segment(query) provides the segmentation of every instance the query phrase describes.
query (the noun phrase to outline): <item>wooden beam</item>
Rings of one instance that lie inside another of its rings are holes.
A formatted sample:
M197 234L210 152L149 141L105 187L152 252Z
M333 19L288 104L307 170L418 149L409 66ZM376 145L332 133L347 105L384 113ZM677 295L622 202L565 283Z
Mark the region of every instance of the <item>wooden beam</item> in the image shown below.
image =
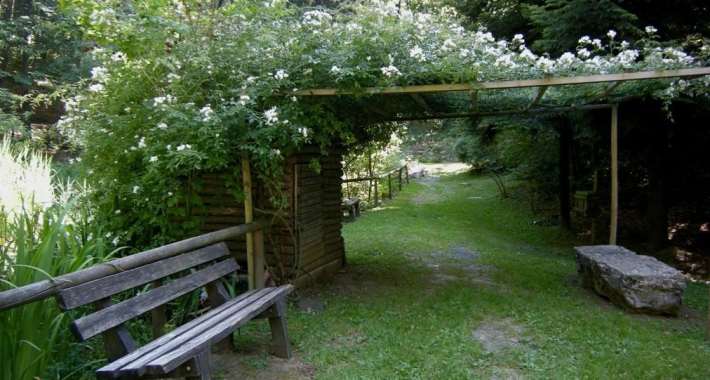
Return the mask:
M567 77L486 82L477 83L472 85L467 83L457 84L423 85L381 88L375 87L366 87L363 92L371 95L378 94L434 93L438 92L469 91L480 89L488 90L548 86L576 85L622 81L661 79L665 78L688 77L710 75L710 67L698 68L672 70L661 70L625 73ZM288 93L302 96L319 96L352 95L356 92L334 89L309 89L298 91L294 93Z
M243 186L245 194L244 204L245 212L245 223L251 223L253 219L252 181L251 180L249 155L246 150L242 152L242 166ZM249 290L255 289L255 268L254 245L254 237L252 232L246 234L247 265L248 269Z
M472 97L472 104L473 112L477 113L479 112L478 97L478 91L473 91L471 95Z
M393 117L388 113L379 109L364 101L358 99L357 103L361 105L365 108L372 112L381 116L388 117L386 118Z
M529 103L525 109L525 110L529 110L530 109L534 106L541 100L545 93L548 87L549 86L539 86L537 96Z
M254 254L255 278L255 289L261 289L266 286L265 279L265 269L266 265L265 260L265 251L264 232L261 230L252 233L253 239Z
M582 103L580 104L585 105L590 104L594 102L607 96L622 84L624 82L618 81L614 81L616 82L611 82L601 94L597 95Z
M194 237L104 263L95 265L89 268L59 276L20 287L0 292L0 311L6 310L52 296L66 287L74 286L164 259L240 236L250 232L269 227L269 221L258 221L252 223L236 226Z
M402 117L387 119L385 121L405 121L424 120L447 119L482 117L519 115L532 114L540 114L566 112L573 111L594 110L611 108L611 104L598 104L594 105L587 105L547 108L530 109L520 110L511 110L487 112L474 112L468 113L446 114L420 116Z
M410 93L409 95L416 101L418 105L425 109L428 113L432 115L436 114L436 113L426 102L418 93Z
M610 232L609 245L615 245L617 237L618 204L618 104L613 104L611 108L611 187L611 211Z

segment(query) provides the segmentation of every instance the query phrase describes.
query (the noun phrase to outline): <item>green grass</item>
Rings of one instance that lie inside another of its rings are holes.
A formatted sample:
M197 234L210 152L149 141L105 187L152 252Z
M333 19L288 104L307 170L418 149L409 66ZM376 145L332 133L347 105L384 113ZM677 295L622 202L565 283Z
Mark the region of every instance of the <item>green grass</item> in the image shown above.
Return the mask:
M333 282L300 292L297 297L317 297L326 304L325 311L313 314L292 309L288 317L294 349L314 368L317 379L463 379L512 378L541 379L706 379L710 373L710 346L704 339L703 313L707 303L707 286L689 283L683 312L677 318L631 315L577 285L572 246L585 244L552 228L530 225L534 217L509 201L501 199L491 179L457 174L411 182L397 198L380 208L366 212L357 222L343 226L349 266ZM490 351L475 335L487 333L496 348Z

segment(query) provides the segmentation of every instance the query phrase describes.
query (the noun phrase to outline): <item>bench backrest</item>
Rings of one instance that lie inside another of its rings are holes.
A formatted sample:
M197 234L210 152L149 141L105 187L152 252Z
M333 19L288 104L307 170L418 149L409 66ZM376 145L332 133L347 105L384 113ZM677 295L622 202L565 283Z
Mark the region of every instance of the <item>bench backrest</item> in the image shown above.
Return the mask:
M159 261L62 290L56 297L61 310L68 310L91 303L100 304L100 309L73 322L70 327L76 338L82 341L120 325L127 321L201 287L219 280L223 276L236 271L239 267L233 258L227 258L229 252L224 242ZM118 303L110 304L110 297L127 290L156 281L172 275L216 260L221 260L212 265L208 265L187 275Z

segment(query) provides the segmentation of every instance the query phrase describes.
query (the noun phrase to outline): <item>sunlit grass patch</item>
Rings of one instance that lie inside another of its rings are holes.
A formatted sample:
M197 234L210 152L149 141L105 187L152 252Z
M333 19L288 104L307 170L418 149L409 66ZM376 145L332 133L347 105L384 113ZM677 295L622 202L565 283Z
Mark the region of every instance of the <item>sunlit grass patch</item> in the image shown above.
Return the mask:
M9 138L3 138L0 148L0 167L2 171L0 178L0 211L11 217L23 208L32 209L39 207L43 208L52 205L54 198L54 189L51 179L52 168L50 159L43 155L32 151L28 146L13 146Z

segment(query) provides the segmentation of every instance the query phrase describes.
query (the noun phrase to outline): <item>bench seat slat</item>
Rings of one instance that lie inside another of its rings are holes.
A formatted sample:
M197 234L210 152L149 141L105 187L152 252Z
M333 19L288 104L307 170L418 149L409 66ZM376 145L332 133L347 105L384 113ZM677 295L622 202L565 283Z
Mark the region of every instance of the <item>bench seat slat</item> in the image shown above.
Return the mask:
M175 335L180 333L180 331L193 329L203 322L203 318L197 318L179 327L167 334L146 344L138 349L110 363L96 371L97 377L101 379L114 379L118 377L122 369L133 362L142 358L147 359L151 359L157 355L163 353L166 348L168 343L175 338ZM244 293L222 305L219 310L223 310L228 305L244 299L253 294L257 290L253 290ZM218 311L216 308L210 312L210 315Z
M264 295L256 301L248 305L244 305L247 302L242 302L243 305L236 305L230 308L234 312L228 318L215 325L208 323L211 327L209 330L201 334L191 334L189 341L177 349L150 362L146 367L148 373L161 374L167 373L176 368L187 360L196 355L204 349L227 337L247 322L263 312L268 308L280 300L293 290L291 284L274 289L276 290Z
M79 341L83 341L127 321L152 309L190 292L229 273L236 271L239 267L233 259L229 259L203 269L159 287L103 309L76 320L70 325L72 332Z
M293 290L293 286L286 285L276 288L271 288L249 291L212 310L203 316L189 322L166 335L151 342L131 353L103 367L96 372L98 378L105 379L114 379L120 376L141 376L148 371L147 364L151 364L150 372L162 374L169 372L188 360L200 351L226 337L242 325L275 303ZM186 345L186 350L182 350L177 357L172 356L166 365L160 356L170 355L171 351ZM247 313L240 312L240 309L251 304L255 306L249 308ZM200 338L200 346L195 346L189 342ZM157 360L159 364L150 363Z
M221 243L203 248L133 269L125 271L63 290L57 297L58 304L61 310L68 310L94 302L104 298L110 297L121 292L153 281L187 269L219 258L228 255L229 251L225 243Z

